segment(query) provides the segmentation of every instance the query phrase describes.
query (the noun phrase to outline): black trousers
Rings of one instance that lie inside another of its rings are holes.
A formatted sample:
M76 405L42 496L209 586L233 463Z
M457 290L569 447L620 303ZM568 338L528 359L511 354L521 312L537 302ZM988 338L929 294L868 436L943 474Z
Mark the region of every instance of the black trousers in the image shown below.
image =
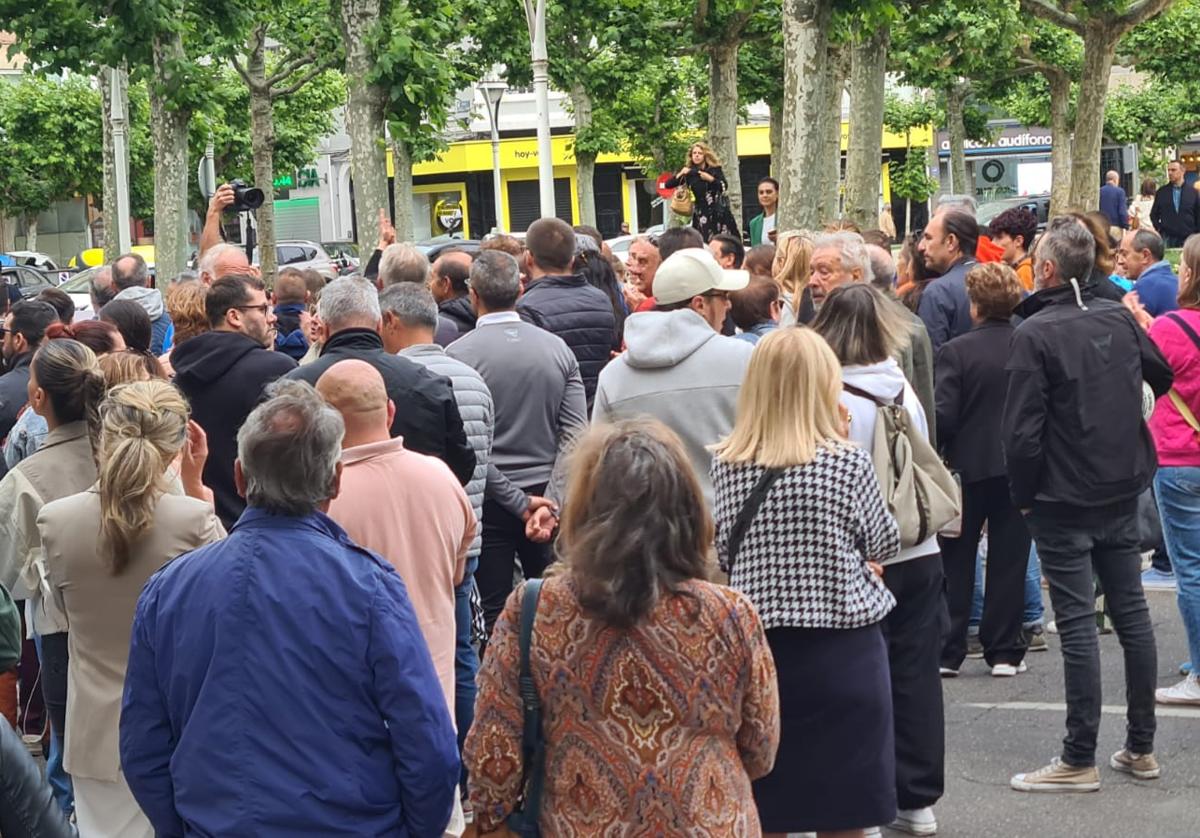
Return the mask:
M1095 580L1097 576L1106 598L1106 605L1124 655L1127 714L1126 747L1135 754L1152 753L1156 726L1155 689L1157 681L1157 656L1152 624L1141 580L1141 559L1136 505L1131 502L1122 506L1076 510L1070 514L1049 514L1035 506L1027 522L1036 542L1055 614L1063 655L1067 716L1062 758L1068 765L1086 767L1094 765L1102 710L1101 665L1095 611Z
M508 597L514 589L514 570L519 560L523 576L528 579L540 577L552 559L552 545L532 543L525 536L525 523L490 499L485 499L483 507L482 542L479 564L474 575L481 599L486 627L484 647ZM545 490L545 484L524 489L528 494L538 495Z
M967 635L975 583L976 557L984 521L988 524L989 542L984 603L979 635L988 665L1001 663L1020 664L1028 647L1023 637L1024 587L1032 539L1022 517L1012 502L1006 477L999 477L963 485L963 528L961 537L940 539L947 585L947 600L950 620L949 633L941 655L941 665L956 670L961 666L967 652Z
M945 743L943 695L939 667L939 658L947 623L942 562L940 553L886 566L883 580L898 602L882 623L888 650L896 750L897 806L905 811L934 805L944 793Z
M50 717L52 728L56 735L62 738L65 734L65 720L66 714L68 669L69 665L68 636L66 632L45 635L41 637L42 653L41 668L42 690L45 705Z

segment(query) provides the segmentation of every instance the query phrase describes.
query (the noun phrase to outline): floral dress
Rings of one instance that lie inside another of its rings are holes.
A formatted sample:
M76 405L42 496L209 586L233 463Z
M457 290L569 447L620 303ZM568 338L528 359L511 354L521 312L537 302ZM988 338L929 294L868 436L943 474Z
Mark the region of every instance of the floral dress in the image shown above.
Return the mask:
M727 182L721 167L713 167L705 170L716 179L710 182L701 177L698 170L694 169L681 180L674 177L667 180L663 186L674 189L683 182L688 186L694 197L692 224L701 234L706 243L719 234L728 234L740 239L739 228L729 207L727 195Z

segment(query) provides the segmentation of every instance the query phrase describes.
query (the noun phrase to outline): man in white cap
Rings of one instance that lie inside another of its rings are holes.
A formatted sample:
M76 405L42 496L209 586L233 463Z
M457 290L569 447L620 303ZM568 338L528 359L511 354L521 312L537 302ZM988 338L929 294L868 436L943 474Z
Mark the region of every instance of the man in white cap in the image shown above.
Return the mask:
M711 502L710 466L711 454L707 447L731 432L734 421L737 396L754 346L746 342L719 334L730 308L729 293L746 287L750 279L747 271L723 269L707 249L690 248L677 251L659 265L654 282L655 310L631 315L625 322L626 351L604 368L599 377L592 417L594 423L650 414L672 428L683 440L707 499Z

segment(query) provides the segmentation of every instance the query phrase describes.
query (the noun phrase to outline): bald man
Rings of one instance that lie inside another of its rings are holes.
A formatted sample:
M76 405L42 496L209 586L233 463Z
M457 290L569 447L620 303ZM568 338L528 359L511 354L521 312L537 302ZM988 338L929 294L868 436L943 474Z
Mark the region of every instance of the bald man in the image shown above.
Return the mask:
M1123 232L1129 225L1127 195L1120 185L1120 177L1118 172L1110 170L1106 173L1105 184L1101 187L1099 199L1099 209L1108 218L1110 225L1110 233L1115 239L1120 240Z
M199 278L206 285L210 285L216 280L230 275L247 274L259 275L258 268L251 266L242 246L226 243L221 243L204 250L198 261Z
M406 450L402 438L390 438L389 430L394 409L379 371L362 360L344 360L333 365L320 376L315 388L342 415L346 430L343 442L341 490L327 512L355 542L383 556L401 575L428 645L451 716L455 713L455 585L463 578L466 554L475 534L475 516L465 493L447 466L438 459ZM462 819L461 808L456 808L454 818Z
M430 280L430 290L438 304L439 314L451 320L461 335L475 328L476 316L468 297L468 280L472 262L472 256L464 251L452 250L443 253L433 263Z

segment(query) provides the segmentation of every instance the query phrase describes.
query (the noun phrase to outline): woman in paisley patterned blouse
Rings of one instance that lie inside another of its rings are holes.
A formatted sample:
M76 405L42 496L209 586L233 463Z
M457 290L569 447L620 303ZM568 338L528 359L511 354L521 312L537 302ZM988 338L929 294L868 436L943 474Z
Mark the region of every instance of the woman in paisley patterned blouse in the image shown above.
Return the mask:
M896 603L880 577L880 565L895 556L900 544L897 526L883 502L869 452L847 441L843 417L839 416L840 366L832 350L817 333L804 327L773 331L757 344L740 391L735 425L731 435L716 447L713 477L718 553L730 575L730 586L747 593L761 616L778 671L781 712L781 742L773 772L753 784L764 836L813 831L821 838L863 838L863 829L891 823L897 812L892 708L887 650L880 623ZM748 499L768 475L775 477L752 520L741 528L740 547L730 556L731 533Z
M676 435L652 420L634 420L592 428L575 450L558 545L560 560L545 576L531 646L531 666L541 700L546 757L540 828L546 836L743 836L757 838L761 832L750 781L770 771L778 742L779 709L774 665L758 617L746 596L708 581L713 528L696 477ZM514 591L496 625L480 675L475 720L464 746L471 800L480 834L500 829L518 796L522 780L522 705L518 689L521 587Z

